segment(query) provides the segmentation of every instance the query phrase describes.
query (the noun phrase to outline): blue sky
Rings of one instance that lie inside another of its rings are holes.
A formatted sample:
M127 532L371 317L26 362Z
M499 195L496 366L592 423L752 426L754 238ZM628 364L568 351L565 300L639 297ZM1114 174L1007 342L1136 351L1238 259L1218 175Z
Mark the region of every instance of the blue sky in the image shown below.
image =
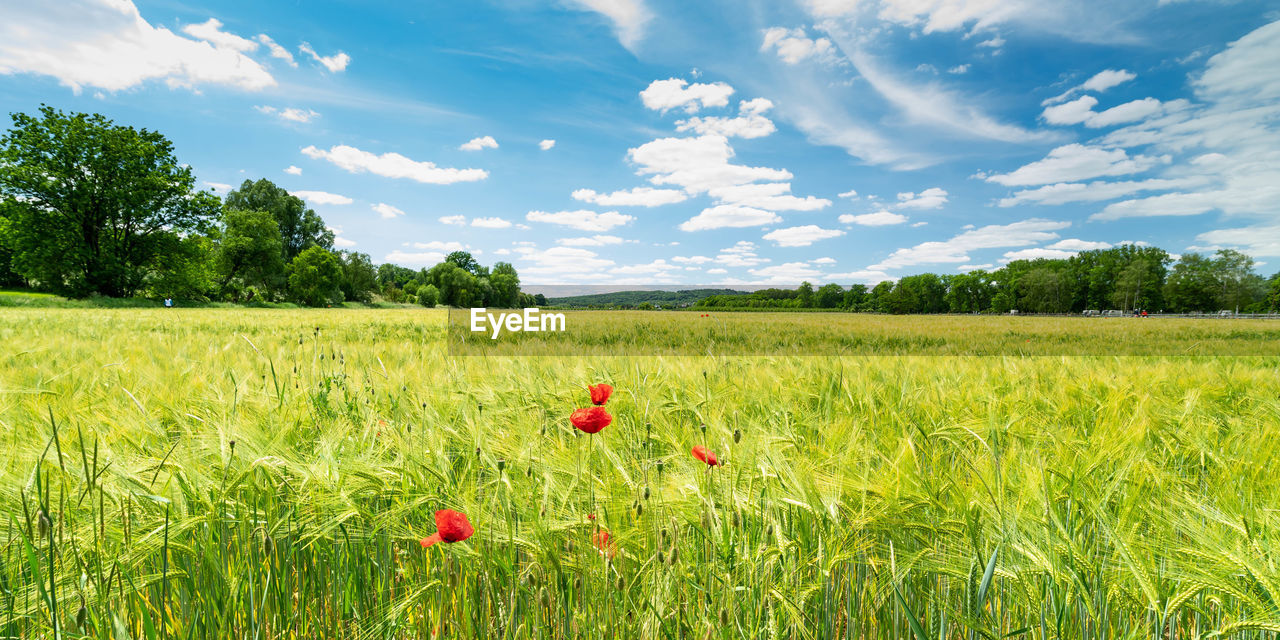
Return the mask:
M1280 261L1280 12L1263 1L1041 2L1010 0L504 0L465 2L220 2L93 0L35 3L0 0L0 108L32 113L42 102L164 132L205 186L219 191L263 176L304 197L338 233L340 247L411 267L430 266L452 249L467 248L484 262L511 261L527 283L868 283L925 271L948 273L1129 242L1149 243L1176 253L1230 247L1251 253L1269 274Z

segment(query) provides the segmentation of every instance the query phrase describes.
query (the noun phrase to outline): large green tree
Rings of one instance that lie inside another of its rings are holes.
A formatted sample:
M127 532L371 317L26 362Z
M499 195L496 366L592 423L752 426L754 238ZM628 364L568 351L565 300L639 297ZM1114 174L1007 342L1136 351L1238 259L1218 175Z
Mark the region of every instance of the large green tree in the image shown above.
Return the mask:
M65 113L44 105L37 116L12 113L13 127L0 138L0 198L7 202L5 244L12 253L12 267L25 278L61 293L78 296L88 295L129 296L140 290L162 251L172 248L174 238L205 230L212 222L218 203L214 195L196 191L193 172L175 158L172 143L158 132L116 125L100 114Z
M239 188L228 193L224 200L226 209L269 212L276 220L282 242L282 260L288 264L300 253L310 247L317 246L327 250L333 248L334 234L325 225L321 217L300 198L291 194L265 178L255 181L245 180Z
M248 287L257 287L270 295L284 287L285 265L282 256L283 241L275 217L267 211L226 208L223 213L223 225L217 260L221 287L227 296L238 299Z
M288 284L290 298L301 304L315 307L342 302L343 298L341 287L343 279L342 262L332 252L319 246L312 246L299 253L288 266Z
M372 295L377 287L377 273L371 262L370 258L367 254L355 252L341 252L339 256L343 270L343 277L341 287L345 300L368 303L372 301Z

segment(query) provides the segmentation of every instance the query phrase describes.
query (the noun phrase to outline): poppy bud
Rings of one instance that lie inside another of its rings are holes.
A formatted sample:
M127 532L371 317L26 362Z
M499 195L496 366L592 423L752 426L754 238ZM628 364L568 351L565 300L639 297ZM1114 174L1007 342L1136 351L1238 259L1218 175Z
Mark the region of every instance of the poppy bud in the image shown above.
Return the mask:
M724 627L728 626L728 614L727 610L722 608L719 613L720 623L721 626Z
M84 628L87 623L88 613L86 608L83 603L78 610L75 618L77 627L83 631Z
M739 443L741 439L741 432L739 429L735 429L733 436L733 440L735 444Z
M548 592L545 587L540 590L540 599L541 603L544 608L550 608L550 600Z
M670 564L673 566L679 561L679 557L678 548L673 548L671 552L670 560Z
M700 429L701 433L705 435L707 428L705 424L700 424Z
M643 498L647 501L650 497L650 488L647 486L645 486L643 492Z
M620 591L625 589L625 582L624 580L620 575L617 582L617 589Z
M499 471L500 472L504 471L506 465L505 460L506 459L499 459L497 462L497 467Z
M43 509L38 512L38 524L39 534L42 538L48 535L52 525L51 519Z
M664 564L665 562L665 558L663 553L660 549L656 555L657 560L659 564Z
M658 461L657 464L657 470L660 475L661 475L664 469L665 465L664 461Z
M640 502L636 502L635 507L637 516L641 516L643 513L643 506Z

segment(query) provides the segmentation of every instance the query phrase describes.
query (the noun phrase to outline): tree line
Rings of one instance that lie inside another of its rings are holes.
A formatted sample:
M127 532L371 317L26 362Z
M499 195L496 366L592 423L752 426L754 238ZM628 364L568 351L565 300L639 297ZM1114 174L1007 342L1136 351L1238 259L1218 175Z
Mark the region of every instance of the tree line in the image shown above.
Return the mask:
M1249 313L1280 311L1280 272L1267 279L1256 273L1254 259L1235 250L1223 249L1210 256L1188 252L1175 259L1160 248L1128 244L1107 249L1083 251L1067 259L1015 260L994 271L976 270L959 274L917 274L871 286L859 284L848 288L833 283L816 288L806 281L796 289L764 289L744 295L716 295L701 300L693 306L700 309L767 308L819 308L903 314L940 313L1006 313L1012 311L1039 313L1078 313L1092 309L1146 310L1178 313L1228 310Z
M22 287L74 297L96 296L170 298L184 301L291 302L309 306L372 301L375 294L391 301L457 305L518 306L522 301L516 269L507 262L484 268L468 252L454 252L438 265L418 271L388 264L375 267L367 254L334 249L334 234L304 201L265 179L247 180L223 197L196 188L193 170L176 159L171 141L158 132L117 125L100 114L64 113L43 105L37 116L13 113L13 125L0 140L0 287Z

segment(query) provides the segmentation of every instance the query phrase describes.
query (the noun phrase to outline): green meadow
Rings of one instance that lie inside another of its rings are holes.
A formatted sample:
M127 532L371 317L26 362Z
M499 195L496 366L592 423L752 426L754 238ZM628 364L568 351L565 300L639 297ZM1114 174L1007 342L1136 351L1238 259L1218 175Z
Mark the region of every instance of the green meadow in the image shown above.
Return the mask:
M1280 636L1280 324L1275 321L873 316L850 314L580 313L569 317L569 332L468 346L453 344L446 312L437 310L105 309L5 308L0 317L0 637L37 638L928 638L1275 638ZM570 412L590 405L587 384L612 384L611 425L589 436L570 426ZM424 548L419 541L437 531L433 513L446 507L466 514L476 532L467 540ZM711 468L689 453L700 444L723 463Z

